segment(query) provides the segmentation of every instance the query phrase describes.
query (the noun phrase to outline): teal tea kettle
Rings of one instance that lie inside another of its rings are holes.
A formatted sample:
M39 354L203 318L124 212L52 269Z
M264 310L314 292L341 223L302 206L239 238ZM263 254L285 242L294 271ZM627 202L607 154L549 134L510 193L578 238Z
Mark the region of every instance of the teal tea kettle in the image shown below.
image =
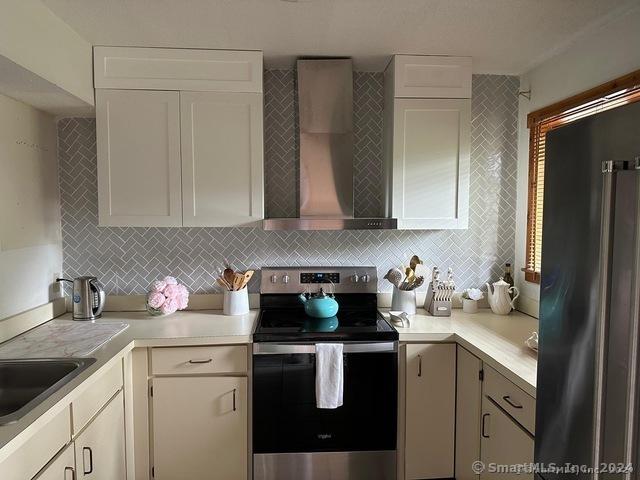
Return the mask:
M329 318L334 316L337 314L339 307L338 303L332 295L326 295L321 287L318 293L313 294L305 293L299 295L300 302L304 304L305 313L310 317L319 318Z

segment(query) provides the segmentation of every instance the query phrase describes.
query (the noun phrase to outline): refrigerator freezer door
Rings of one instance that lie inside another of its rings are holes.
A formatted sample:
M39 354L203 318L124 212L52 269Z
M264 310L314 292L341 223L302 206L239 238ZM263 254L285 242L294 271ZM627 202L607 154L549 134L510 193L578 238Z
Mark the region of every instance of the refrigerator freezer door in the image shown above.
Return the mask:
M536 462L561 465L567 463L592 466L594 457L594 422L596 331L600 316L600 256L600 238L602 230L603 184L602 162L606 160L633 160L640 152L640 102L586 118L550 132L547 136L544 209L540 325L535 454ZM606 284L605 294L607 318L611 326L606 333L606 368L603 385L602 432L602 458L621 458L625 430L620 422L626 411L626 385L633 249L628 238L629 227L637 221L637 211L629 206L629 196L636 190L629 190L625 179L618 175L612 197L611 254L607 263L612 281ZM565 476L547 473L542 475L547 480ZM572 478L592 478L586 472Z

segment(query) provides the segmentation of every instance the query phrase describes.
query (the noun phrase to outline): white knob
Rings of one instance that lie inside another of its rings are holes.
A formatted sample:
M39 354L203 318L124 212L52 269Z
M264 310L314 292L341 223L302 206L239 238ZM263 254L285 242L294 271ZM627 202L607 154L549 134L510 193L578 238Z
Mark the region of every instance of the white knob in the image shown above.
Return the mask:
M351 277L352 284L353 283L358 283L359 279L359 277L357 273L354 273Z
M277 283L277 275L273 274L270 278L272 284L273 283Z
M282 276L282 281L284 284L288 284L290 279L289 275L286 274Z
M370 279L370 276L367 274L363 274L365 275L362 275L361 279L363 283L368 283Z

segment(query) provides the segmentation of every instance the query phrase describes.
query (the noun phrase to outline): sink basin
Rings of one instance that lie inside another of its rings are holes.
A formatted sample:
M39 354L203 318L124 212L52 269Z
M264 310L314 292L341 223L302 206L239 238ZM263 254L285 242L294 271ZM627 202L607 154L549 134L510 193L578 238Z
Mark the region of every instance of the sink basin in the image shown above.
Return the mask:
M90 365L95 362L94 358L46 358L38 359L0 360L0 426L15 422L30 411L57 390L70 381Z

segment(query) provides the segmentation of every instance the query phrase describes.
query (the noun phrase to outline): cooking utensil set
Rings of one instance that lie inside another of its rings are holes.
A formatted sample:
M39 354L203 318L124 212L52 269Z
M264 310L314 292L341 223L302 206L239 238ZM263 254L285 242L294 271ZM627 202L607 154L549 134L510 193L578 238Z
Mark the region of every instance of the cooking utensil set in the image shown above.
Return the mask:
M246 286L254 274L254 270L248 270L244 272L235 271L227 264L224 269L220 268L218 270L218 277L216 280L217 284L229 291L239 291L246 287Z
M414 255L410 258L409 267L391 268L383 278L387 279L394 286L401 290L408 291L413 290L421 286L424 282L424 276L416 274L416 270L420 271L423 263L418 256Z

